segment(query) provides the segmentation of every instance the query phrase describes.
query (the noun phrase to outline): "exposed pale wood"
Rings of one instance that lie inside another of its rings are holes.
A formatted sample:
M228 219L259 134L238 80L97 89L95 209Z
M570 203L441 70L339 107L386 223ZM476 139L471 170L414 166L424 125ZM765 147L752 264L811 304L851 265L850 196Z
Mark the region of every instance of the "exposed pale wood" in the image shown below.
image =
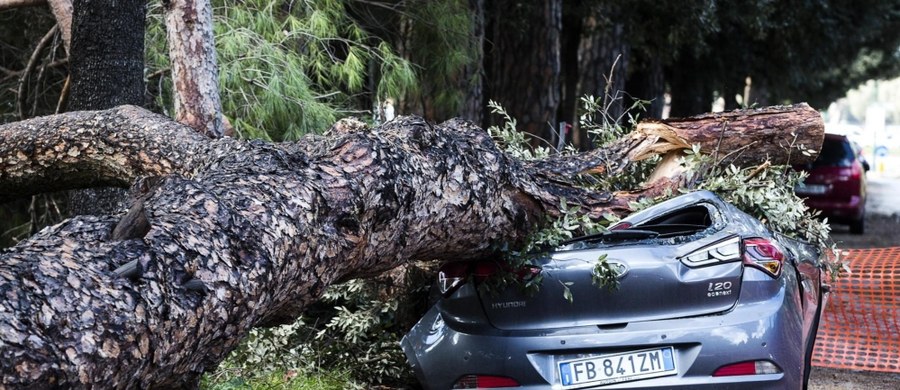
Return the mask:
M664 178L673 178L678 177L683 174L685 170L680 161L684 156L683 150L674 150L665 153L653 172L647 180L648 183L652 183Z
M757 164L768 159L774 164L790 163L795 164L811 162L815 159L824 138L824 124L820 114L805 103L789 106L781 106L707 114L688 118L641 122L637 127L636 136L642 139L656 138L657 141L641 150L633 159L641 159L651 155L687 147L693 144L700 144L704 153L715 155L725 163L733 163L737 165L750 165ZM791 146L803 146L815 152L808 156L802 154Z

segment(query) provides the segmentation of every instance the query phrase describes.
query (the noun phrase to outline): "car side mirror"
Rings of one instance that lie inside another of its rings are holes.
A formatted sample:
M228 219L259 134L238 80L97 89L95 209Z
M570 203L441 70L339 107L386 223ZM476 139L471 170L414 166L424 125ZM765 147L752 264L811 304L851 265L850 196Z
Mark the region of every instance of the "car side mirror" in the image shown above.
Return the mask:
M870 170L870 166L868 162L864 160L862 162L862 166L865 172L868 172Z

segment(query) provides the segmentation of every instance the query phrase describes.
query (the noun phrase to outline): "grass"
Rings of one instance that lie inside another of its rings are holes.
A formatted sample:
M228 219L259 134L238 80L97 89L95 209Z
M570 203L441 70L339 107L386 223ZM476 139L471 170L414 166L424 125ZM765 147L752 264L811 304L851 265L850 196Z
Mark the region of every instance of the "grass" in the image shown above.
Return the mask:
M248 378L226 376L220 371L217 376L213 375L205 375L201 383L201 389L214 390L330 390L339 390L360 387L350 379L349 374L344 372L333 372L325 371L314 374L303 372L278 370Z

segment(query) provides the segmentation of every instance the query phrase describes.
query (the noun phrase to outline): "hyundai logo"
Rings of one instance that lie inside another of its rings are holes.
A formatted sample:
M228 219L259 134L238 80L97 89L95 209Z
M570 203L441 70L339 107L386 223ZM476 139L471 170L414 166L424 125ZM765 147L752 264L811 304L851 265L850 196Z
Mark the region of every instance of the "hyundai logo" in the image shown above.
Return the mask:
M608 261L609 268L612 269L615 274L617 279L622 279L626 275L628 271L628 267L624 263L617 261Z

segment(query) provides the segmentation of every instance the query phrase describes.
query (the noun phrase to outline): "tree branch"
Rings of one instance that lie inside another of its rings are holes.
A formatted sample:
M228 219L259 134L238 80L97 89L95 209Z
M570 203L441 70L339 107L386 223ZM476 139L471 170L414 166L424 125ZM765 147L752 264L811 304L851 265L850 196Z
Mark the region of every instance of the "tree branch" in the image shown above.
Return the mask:
M31 7L43 5L47 3L47 0L0 0L0 11L18 8Z
M104 185L127 187L139 177L175 174L190 176L210 148L224 146L228 141L210 143L209 139L166 118L132 106L122 106L111 110L91 112L79 112L43 117L0 126L0 202L37 193Z
M686 118L674 118L666 120L647 120L640 122L632 133L603 148L595 149L589 152L567 157L554 157L545 161L530 163L536 171L547 172L560 177L568 177L587 172L613 176L621 173L633 162L642 160L654 155L664 155L670 152L690 148L695 144L700 145L702 153L724 155L720 162L741 166L757 164L769 158L773 164L785 164L790 157L792 164L801 164L814 161L824 139L824 126L820 113L804 103L788 106L780 106L715 113ZM729 152L748 145L757 145L753 153L717 153L720 149ZM808 155L791 152L791 145L806 147L815 153Z
M71 43L72 20L73 10L73 5L72 0L47 0L48 3L60 29L64 44L65 49L67 54L70 53Z
M27 81L38 62L41 53L51 41L53 37L58 31L58 25L54 25L41 39L36 46L20 78L17 95L17 106L18 116L20 120L26 119L25 112L25 108L27 97L25 90L26 88Z

